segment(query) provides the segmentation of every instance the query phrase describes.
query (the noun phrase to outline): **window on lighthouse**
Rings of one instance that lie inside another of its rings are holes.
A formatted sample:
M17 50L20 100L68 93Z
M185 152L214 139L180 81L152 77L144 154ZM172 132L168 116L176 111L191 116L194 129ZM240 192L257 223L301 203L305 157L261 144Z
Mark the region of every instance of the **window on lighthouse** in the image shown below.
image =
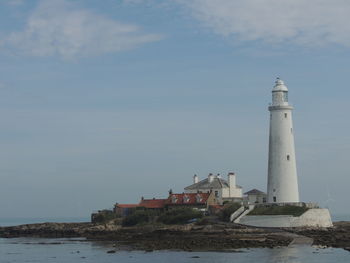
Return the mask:
M284 102L288 102L288 92L287 91L283 91L283 100Z

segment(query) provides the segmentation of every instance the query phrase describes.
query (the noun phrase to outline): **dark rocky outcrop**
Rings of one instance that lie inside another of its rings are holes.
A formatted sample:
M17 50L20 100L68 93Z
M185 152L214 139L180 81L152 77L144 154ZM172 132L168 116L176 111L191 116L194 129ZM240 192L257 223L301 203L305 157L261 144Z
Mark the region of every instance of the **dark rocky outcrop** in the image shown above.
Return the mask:
M69 237L83 237L89 240L95 240L112 241L116 243L116 249L121 248L126 246L133 249L140 249L148 251L167 249L171 249L193 251L204 251L232 250L240 248L267 247L271 248L281 246L286 246L290 244L295 234L307 236L314 239L314 244L326 246L339 247L346 249L350 249L350 222L336 223L334 228L324 229L267 229L244 226L230 223L219 223L204 225L197 225L193 224L165 226L163 225L149 225L133 227L122 227L113 223L99 225L88 223L51 223L35 224L7 227L0 227L0 237L10 238L13 237L48 237L52 238Z
M312 238L314 240L313 244L315 245L331 247L343 248L349 251L350 247L350 222L346 221L337 222L333 223L335 227L322 229L312 228L298 228L290 230L289 231Z
M6 227L0 227L0 237L6 238L19 237L45 237L50 238L73 237L82 237L85 231L93 226L91 223L40 223L38 224L29 224L16 226Z

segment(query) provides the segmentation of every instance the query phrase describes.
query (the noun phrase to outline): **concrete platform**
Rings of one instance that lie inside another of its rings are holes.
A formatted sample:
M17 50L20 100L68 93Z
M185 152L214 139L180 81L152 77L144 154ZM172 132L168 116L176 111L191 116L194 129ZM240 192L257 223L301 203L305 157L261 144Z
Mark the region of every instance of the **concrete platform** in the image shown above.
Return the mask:
M298 217L290 216L292 215L262 215L252 216L246 215L239 219L238 223L251 226L264 227L310 227L325 228L333 226L330 214L328 209L314 208L306 211L305 213Z

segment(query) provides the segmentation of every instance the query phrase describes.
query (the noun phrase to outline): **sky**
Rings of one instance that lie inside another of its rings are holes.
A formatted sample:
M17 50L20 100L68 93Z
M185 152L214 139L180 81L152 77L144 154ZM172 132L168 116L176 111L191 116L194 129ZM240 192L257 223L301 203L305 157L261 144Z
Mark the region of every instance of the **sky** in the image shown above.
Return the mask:
M219 173L225 178L228 172L235 172L244 192L256 188L266 192L267 174L269 114L267 109L276 77L282 77L289 89L289 99L295 108L293 114L299 189L302 202L316 202L330 209L333 214L347 214L350 208L347 192L350 184L350 126L349 117L350 33L348 22L350 2L346 0L235 0L0 0L0 217L89 217L91 212L105 208L112 208L115 203L136 203L142 198L166 198L170 189L177 193L192 182L192 175L197 174L202 180L210 173Z

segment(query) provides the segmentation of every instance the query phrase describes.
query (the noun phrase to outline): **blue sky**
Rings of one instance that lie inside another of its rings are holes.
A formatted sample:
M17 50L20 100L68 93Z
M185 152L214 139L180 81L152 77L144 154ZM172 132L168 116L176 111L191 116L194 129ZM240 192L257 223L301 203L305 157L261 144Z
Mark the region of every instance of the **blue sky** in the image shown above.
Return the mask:
M350 208L348 203L350 132L348 101L350 96L348 85L350 35L347 16L350 10L350 3L342 0L329 1L321 0L251 1L207 0L127 0L49 0L0 0L0 156L0 199L1 217L75 217L88 216L92 210L111 207L116 202L136 202L142 197L165 197L169 189L180 192L192 181L192 175L196 173L202 179L210 172L225 175L230 171L237 172L238 182L247 191L253 188L266 189L268 139L268 105L274 80L279 75L290 89L290 100L295 107L294 124L300 190L302 201L312 201L331 208L333 213L346 213Z

